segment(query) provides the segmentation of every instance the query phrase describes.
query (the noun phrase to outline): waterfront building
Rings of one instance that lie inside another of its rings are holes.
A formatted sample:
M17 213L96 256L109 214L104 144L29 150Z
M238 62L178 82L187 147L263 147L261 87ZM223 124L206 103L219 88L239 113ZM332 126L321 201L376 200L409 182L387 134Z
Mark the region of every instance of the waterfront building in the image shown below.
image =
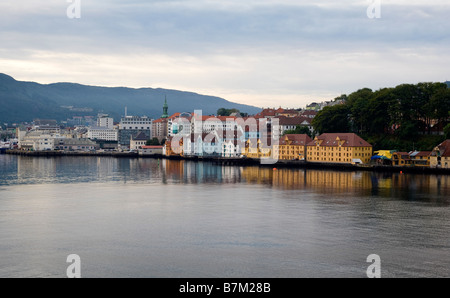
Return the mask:
M184 148L183 142L183 138L180 138L168 137L163 147L163 155L170 156L183 156L183 146ZM175 144L175 140L178 141L178 144ZM177 149L173 148L177 145Z
M274 155L278 157L279 160L305 160L307 155L307 146L312 140L308 135L304 134L288 134L280 138L278 145L274 145Z
M146 145L147 141L149 140L148 135L147 135L143 132L141 132L136 135L130 137L130 150L137 150Z
M54 139L57 138L63 138L61 134L59 133L59 129L53 129L45 130L42 128L26 131L24 134L20 134L20 137L18 141L18 147L23 150L34 151L42 151L53 150L55 142Z
M63 138L55 138L54 141L54 149L56 150L71 151L93 151L99 149L99 145L95 142L91 140L87 139Z
M245 145L242 149L242 155L243 155L248 158L258 159L271 157L272 152L272 148L269 143L263 144L261 138L257 138L259 139L250 139L245 141Z
M143 132L149 140L151 137L152 123L152 119L145 116L140 117L138 116L126 116L121 119L119 126L118 138L119 146L123 148L126 148L130 146L130 141L132 136Z
M450 139L448 139L443 142L434 148L431 154L430 159L430 166L433 168L439 168L450 169Z
M430 167L430 163L431 151L414 151L409 154L410 156L411 163L413 166L426 167Z
M156 155L162 155L163 153L163 146L144 146L146 145L142 146L138 149L139 155L147 156Z
M221 155L222 157L233 158L237 158L241 156L242 152L242 147L245 141L244 140L244 135L242 131L242 129L236 129L233 131L223 131L221 141L221 145L220 143L222 150Z
M334 163L351 164L367 164L370 162L372 154L372 145L360 137L353 133L325 133L314 138L314 140L307 144L307 161L310 162Z
M222 151L221 145L222 145L221 139L216 131L209 133L195 134L191 134L191 136L183 139L183 155L186 156L211 157L219 157Z
M409 166L413 163L411 163L411 158L408 152L394 152L392 155L392 165L395 166Z

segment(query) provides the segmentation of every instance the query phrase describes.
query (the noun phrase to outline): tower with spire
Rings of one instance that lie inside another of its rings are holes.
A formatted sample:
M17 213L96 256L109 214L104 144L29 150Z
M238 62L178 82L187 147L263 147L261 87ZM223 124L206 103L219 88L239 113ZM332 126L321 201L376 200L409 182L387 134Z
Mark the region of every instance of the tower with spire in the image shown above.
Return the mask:
M165 96L165 102L163 106L163 115L160 117L164 119L169 117L168 112L167 96L166 98Z

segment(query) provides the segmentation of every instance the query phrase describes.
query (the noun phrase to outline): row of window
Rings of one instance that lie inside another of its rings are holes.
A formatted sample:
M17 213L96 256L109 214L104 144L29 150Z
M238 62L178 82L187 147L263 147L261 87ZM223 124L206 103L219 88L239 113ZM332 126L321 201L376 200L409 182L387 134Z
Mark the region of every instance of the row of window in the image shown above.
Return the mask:
M314 154L316 156L321 156L325 157L328 156L335 157L333 156L340 157L344 156L348 157L351 156L351 153L342 153L342 156L341 153L336 153L336 155L333 154L335 153L330 153L322 152L320 155L320 152L315 152L315 154L311 152L306 153L310 156L311 156ZM372 155L369 153L354 153L354 155L352 156L359 157L369 157Z
M322 161L339 162L352 162L352 159L348 158L336 158L338 159L327 158L323 159L317 158L312 157L314 158L310 158L310 161Z
M131 125L146 124L151 124L151 121L140 121L138 122L123 122L120 124L124 125L126 124Z
M349 151L353 150L354 151L372 151L372 147L344 147L326 146L308 146L308 150L316 150L335 151L337 148L339 152L340 151Z

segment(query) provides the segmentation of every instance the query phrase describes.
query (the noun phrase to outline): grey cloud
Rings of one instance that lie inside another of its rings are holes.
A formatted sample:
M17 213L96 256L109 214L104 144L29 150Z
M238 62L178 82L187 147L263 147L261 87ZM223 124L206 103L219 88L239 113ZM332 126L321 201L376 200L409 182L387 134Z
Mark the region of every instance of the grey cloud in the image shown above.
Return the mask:
M311 48L318 47L353 48L374 45L392 47L395 43L404 46L428 43L448 43L448 35L446 31L449 26L448 16L450 12L450 7L406 6L383 5L382 10L382 19L371 20L366 17L366 7L345 5L328 7L319 7L314 5L294 6L285 5L259 6L241 11L213 9L210 5L203 9L169 5L156 8L142 5L140 0L122 5L103 2L105 6L83 4L81 20L68 20L63 10L59 15L45 13L25 15L15 19L8 18L1 21L0 37L16 35L16 40L9 38L2 46L7 47L9 42L14 46L52 48L64 50L68 47L72 49L99 51L131 50L133 48L148 48L172 52L182 51L196 53L232 49L236 47L258 48L271 47L304 47Z

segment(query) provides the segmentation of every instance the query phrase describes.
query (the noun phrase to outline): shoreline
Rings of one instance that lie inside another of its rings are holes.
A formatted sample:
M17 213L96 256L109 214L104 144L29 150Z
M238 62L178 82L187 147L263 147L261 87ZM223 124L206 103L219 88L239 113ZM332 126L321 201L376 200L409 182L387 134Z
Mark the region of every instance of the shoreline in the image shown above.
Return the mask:
M260 159L242 158L208 157L202 157L168 156L160 154L154 155L141 155L137 153L123 152L85 152L41 151L6 150L5 154L22 156L37 157L71 157L75 156L84 157L88 156L97 157L132 158L147 158L156 159L179 160L185 160L197 162L211 162L218 165L227 166L253 166L277 168L306 169L345 171L361 171L384 172L397 173L420 174L450 175L450 169L423 167L407 167L395 166L373 165L358 165L346 164L324 163L301 161L287 161L281 160L271 164L263 164Z

